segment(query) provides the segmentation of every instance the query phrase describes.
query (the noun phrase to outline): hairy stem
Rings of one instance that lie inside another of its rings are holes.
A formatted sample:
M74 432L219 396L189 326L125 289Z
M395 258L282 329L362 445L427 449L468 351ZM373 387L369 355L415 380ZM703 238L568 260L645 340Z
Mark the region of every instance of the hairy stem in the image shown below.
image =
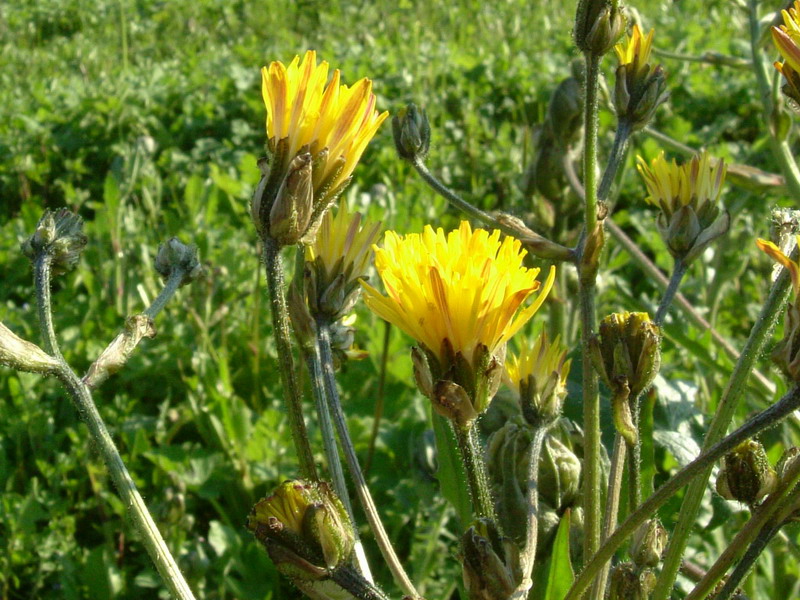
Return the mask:
M789 289L789 273L783 268L774 284L757 320L754 324L718 405L717 411L705 436L703 450L708 449L722 439L730 424L736 408L746 389L746 382L756 360L761 353L772 329L786 301ZM652 600L667 600L673 586L689 536L695 525L697 515L711 470L710 464L691 484L684 497L677 523L671 534L663 565Z
M282 382L284 399L293 441L298 456L300 473L303 478L317 480L318 476L303 415L302 396L298 383L292 354L288 308L286 303L283 267L277 242L268 236L264 238L264 260L270 296L270 305L279 364L279 371Z
M631 134L631 127L630 123L627 119L619 120L617 127L613 144L600 184L597 195L599 201L603 201L607 200L613 183L620 166L625 155L626 146Z
M673 476L626 518L590 559L573 583L564 600L579 600L602 568L613 556L616 551L633 532L654 513L681 488L710 470L714 463L740 443L777 424L800 407L800 388L794 387L777 402L754 417L738 429L707 450Z
M499 527L495 512L487 475L483 450L477 436L476 425L472 423L462 427L453 423L453 428L466 476L475 517L491 519Z
M655 316L654 323L660 327L663 323L669 308L676 294L685 273L686 273L688 266L682 259L676 258L672 274L670 280L659 305Z
M150 514L105 425L93 401L89 390L63 361L55 375L63 383L70 395L82 420L88 428L91 436L105 462L122 501L142 538L142 542L173 597L179 600L193 600L194 596Z
M156 298L152 302L148 308L143 311L143 314L153 320L172 298L177 291L181 286L186 275L185 271L179 268L175 268L166 281L164 286Z
M391 334L391 324L385 321L379 377L376 395L375 411L373 425L371 433L367 456L365 463L364 472L369 473L374 455L378 435L383 415L385 398L385 385L388 368L389 345Z
M310 348L304 349L315 399L324 449L334 489L341 500L353 525L353 530L355 538L355 557L360 571L369 582L373 580L360 537L355 523L355 519L339 454L328 402L327 401L321 358L318 347L314 345Z
M38 317L44 350L49 354L60 361L64 362L55 333L52 316L51 297L51 283L50 279L51 269L51 256L45 252L40 252L36 257L33 264L34 270L34 279L37 301Z
M372 582L364 578L364 576L346 565L333 572L331 579L359 600L389 600L388 596L379 588L375 586Z
M405 571L384 528L360 467L353 443L350 437L336 384L330 337L330 328L327 322L321 320L317 322L318 328L317 342L321 358L327 398L342 448L362 506L382 554L394 578L405 594L413 598L420 597Z

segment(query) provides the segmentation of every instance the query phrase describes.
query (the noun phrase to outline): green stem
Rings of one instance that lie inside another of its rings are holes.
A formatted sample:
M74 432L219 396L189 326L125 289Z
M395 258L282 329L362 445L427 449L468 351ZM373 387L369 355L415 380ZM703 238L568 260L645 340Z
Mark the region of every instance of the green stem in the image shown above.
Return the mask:
M193 600L194 597L179 568L163 539L117 449L93 401L89 390L63 361L55 375L63 383L70 395L82 420L88 428L91 436L109 470L112 479L129 516L141 534L142 542L173 597L179 600Z
M776 137L773 125L773 119L774 111L779 110L775 105L772 95L772 89L769 79L768 68L763 56L760 40L761 31L757 11L757 0L748 0L748 10L751 50L753 66L763 103L763 118L769 132L769 139L772 152L779 165L784 176L791 195L795 198L800 198L800 170L794 158L791 147L785 139L781 140Z
M534 430L529 452L527 495L527 502L528 510L525 543L519 559L521 574L521 582L509 600L521 600L526 599L533 583L531 576L534 567L537 548L539 504L538 489L539 464L541 459L541 451L549 427L538 427Z
M282 382L284 399L295 449L298 456L300 473L303 478L317 480L318 476L303 415L302 398L298 383L292 354L288 308L286 303L284 277L280 254L280 248L275 240L265 235L264 242L264 260L270 296L270 305L279 364L279 371Z
M335 434L326 395L321 358L317 346L313 346L304 350L316 404L323 444L334 489L342 502L353 525L355 540L355 556L360 571L368 581L372 581L371 573L355 522L354 514L336 442Z
M51 268L51 256L45 252L40 252L34 261L34 278L37 301L38 316L44 350L49 354L60 361L64 362L55 333L52 317L51 302L51 284L50 280Z
M782 269L774 284L757 320L754 324L721 398L715 415L705 436L703 450L707 449L722 439L730 424L736 408L746 389L747 380L755 362L760 355L786 301L790 285L790 279L787 269ZM711 471L710 465L692 483L688 489L684 498L678 520L671 534L662 569L654 593L653 600L666 600L669 596L673 586L689 536L694 528L697 515Z
M672 274L670 280L659 305L655 316L654 323L660 327L663 323L669 308L676 294L682 280L688 268L688 264L676 257Z
M384 409L385 395L385 385L388 368L389 345L391 332L391 324L385 321L380 368L376 395L375 410L373 425L371 433L367 456L365 463L364 472L369 473L374 455L376 444Z
M794 387L777 402L756 416L703 453L673 476L635 510L626 519L602 545L586 564L563 600L579 600L606 562L610 560L616 551L630 535L680 489L706 472L711 470L714 463L740 443L755 436L778 423L800 407L800 388Z
M727 600L733 596L741 582L753 566L755 562L769 543L781 529L782 524L769 524L762 529L756 538L750 545L745 553L731 574L727 579L721 590L714 596L714 600Z
M520 230L510 226L503 221L472 205L442 183L431 173L420 159L416 158L411 163L426 183L436 192L457 208L471 217L514 238L520 238ZM532 231L528 230L529 239L523 241L527 249L534 255L553 260L566 261L574 259L574 251L571 249L546 239ZM547 249L544 253L538 250L543 246Z
M620 494L627 446L620 433L616 433L609 474L609 479L601 542L605 541L612 533L616 527L619 508ZM591 600L603 600L608 576L611 564L607 562L600 571L599 575L595 578L590 597Z
M752 63L748 60L737 56L725 55L713 52L707 52L699 56L689 55L653 48L653 54L658 57L679 60L685 62L692 62L731 67L735 69L748 70L752 68Z
M583 557L591 557L599 546L601 519L601 453L599 395L597 376L590 360L590 341L596 328L595 289L596 265L592 265L594 273L588 276L579 272L579 296L581 327L584 446L584 478L583 493L585 512ZM596 173L597 153L599 57L586 53L586 74L584 110L584 145L583 182L585 210L584 215L584 230L586 236L592 236L597 224L597 178ZM580 272L582 261L578 259L577 264Z
M632 418L634 427L637 433L637 439L635 444L628 446L629 488L629 503L628 512L632 512L640 505L642 496L641 467L642 433L640 425L641 401L641 393L633 400L631 408Z
M182 269L176 268L174 269L161 291L148 308L143 311L143 314L153 320L172 298L183 282L186 274Z
M462 427L452 422L453 428L465 471L475 518L486 518L490 519L499 526L495 513L493 502L487 476L484 455L477 434L475 422Z
M359 600L389 600L388 596L379 588L374 585L360 574L349 566L346 565L334 571L331 577L332 580ZM318 597L326 597L323 593Z
M754 512L749 520L740 530L725 550L687 597L686 600L703 600L724 576L733 563L742 558L734 573L739 572L731 591L734 590L767 543L777 532L784 521L782 513L788 506L793 508L796 500L795 487L800 478L800 465L796 461L781 480L777 488ZM717 593L714 600L721 600L728 597Z
M626 119L618 121L617 127L613 144L600 184L597 195L599 201L606 201L619 168L625 155L626 146L631 134L631 123Z
M331 348L329 323L318 321L317 343L321 358L327 398L339 439L360 501L381 552L395 580L406 595L412 598L420 597L405 571L384 528L361 469L347 426L336 384L332 352Z

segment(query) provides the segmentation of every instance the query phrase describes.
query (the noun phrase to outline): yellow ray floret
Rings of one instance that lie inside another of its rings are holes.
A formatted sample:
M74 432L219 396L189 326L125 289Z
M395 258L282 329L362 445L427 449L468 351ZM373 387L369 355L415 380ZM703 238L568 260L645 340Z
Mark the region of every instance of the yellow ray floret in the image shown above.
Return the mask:
M758 239L756 243L758 247L773 259L787 269L791 277L792 283L796 298L800 298L800 264L792 259L782 252L780 248L773 243L763 239ZM795 237L797 242L800 245L800 235Z
M626 37L624 41L616 44L614 48L621 65L632 64L636 61L636 64L640 67L649 63L655 29L651 29L647 35L643 36L638 25L635 24L630 35Z
M559 336L553 342L549 341L547 335L543 331L533 343L525 341L521 344L519 354L510 354L505 363L505 381L516 393L520 395L520 384L527 381L529 377L533 377L538 390L541 391L554 373L558 375L558 392L566 392L566 382L570 369L571 361L566 359L567 352L560 342Z
M789 77L784 70L787 66L796 72L800 71L800 2L795 1L792 7L787 10L783 10L782 13L784 24L779 27L773 27L771 31L774 43L784 59L785 63L775 62L775 67L789 79Z
M645 182L649 195L646 199L648 203L658 206L666 213L670 215L682 206L691 205L697 207L709 202L715 203L719 197L725 177L727 168L723 160L713 161L705 150L695 157L689 162L679 166L674 160L666 161L663 150L649 165L641 156L637 157L637 167Z
M506 237L501 243L499 231L472 230L468 222L463 221L458 229L447 234L442 230L426 226L422 234L399 235L391 231L385 233L384 248L376 249L376 266L387 292L386 296L364 282L366 304L377 315L400 328L441 359L443 341L448 339L455 352L461 352L470 362L478 345L483 344L492 352L503 344L531 318L543 303L553 284L556 269L552 267L544 284L536 280L541 269L523 267L525 253L519 241ZM526 302L536 291L535 299L526 306Z
M328 63L324 61L317 65L316 52L308 50L301 63L299 56L295 57L288 67L277 61L262 69L262 93L267 112L266 129L272 148L281 140L288 139L287 155L290 159L302 148L306 147L315 157L326 148L329 154L322 167L322 173L315 174L315 181L322 181L335 172L344 161L342 169L330 187L335 188L351 174L369 142L389 112L380 113L375 109L376 99L372 91L372 81L364 78L349 86L340 84L340 72L336 69L327 87Z

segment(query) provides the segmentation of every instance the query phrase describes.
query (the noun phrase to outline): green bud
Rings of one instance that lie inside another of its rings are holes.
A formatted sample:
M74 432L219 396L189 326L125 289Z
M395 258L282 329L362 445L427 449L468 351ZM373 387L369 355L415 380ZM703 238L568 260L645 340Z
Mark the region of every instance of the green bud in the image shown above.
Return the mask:
M295 244L303 238L309 226L314 208L314 188L312 182L312 156L308 152L296 155L290 163L286 174L279 188L269 214L269 235L282 246Z
M775 489L778 479L776 473L770 465L763 447L759 442L752 440L747 440L725 455L716 483L716 490L724 498L741 502L752 507Z
M519 569L519 551L512 541L500 535L494 523L487 519L481 519L469 528L461 538L461 560L463 568L463 582L470 600L507 600L514 591L521 576Z
M58 366L58 361L50 356L36 345L17 336L7 328L4 324L0 321L0 364L20 371L44 374L52 373Z
M575 42L579 49L585 53L590 53L596 56L602 56L610 50L625 30L626 23L621 11L608 0L580 0L577 8L574 32Z
M452 421L455 425L463 428L471 426L479 415L463 387L452 381L444 380L438 380L434 385L430 397L435 411L440 415Z
M561 512L575 503L580 493L582 465L580 460L571 449L553 435L548 435L543 446L539 467L539 495L546 503Z
M409 105L399 111L392 119L392 128L396 149L400 157L408 161L423 160L429 151L431 131L429 122L425 111L418 108L411 102Z
M296 480L285 482L270 496L259 501L254 507L248 519L247 526L264 546L280 571L294 579L315 580L325 578L334 570L348 562L354 546L354 534L347 512L339 499L327 483Z
M666 81L662 67L658 65L652 69L647 65L640 65L636 63L626 63L617 67L614 94L614 103L618 119L627 121L631 126L633 131L637 131L643 128L651 119L656 109L669 98L669 94L666 88Z
M648 570L640 571L637 567L630 563L620 563L613 568L611 573L608 600L647 600L655 587L656 578L652 572Z
M24 242L21 247L23 252L29 259L34 260L42 253L49 255L52 274L59 275L67 272L75 267L88 240L83 231L83 222L81 218L67 209L63 208L55 211L46 210L38 223L34 234Z
M577 142L583 125L583 99L581 85L576 77L570 77L561 81L554 91L550 99L547 110L547 118L545 124L551 134L553 139L561 149L565 149Z
M202 274L202 267L198 258L198 251L195 245L187 245L181 242L176 236L159 246L154 266L164 281L168 280L175 269L180 269L183 274L180 286L188 285Z
M657 518L652 518L643 523L634 533L632 539L630 553L634 564L639 568L654 567L658 565L667 543L668 539L666 530Z
M504 530L510 533L516 543L524 543L527 528L519 526L525 523L528 511L527 491L530 451L532 436L530 428L518 424L513 421L508 421L501 428L490 435L487 441L487 470L496 501L498 519Z

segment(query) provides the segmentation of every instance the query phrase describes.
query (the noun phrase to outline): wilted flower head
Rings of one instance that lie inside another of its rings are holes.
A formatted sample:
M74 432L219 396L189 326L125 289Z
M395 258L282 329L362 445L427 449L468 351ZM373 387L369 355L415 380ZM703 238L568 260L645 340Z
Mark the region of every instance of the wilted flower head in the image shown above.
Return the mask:
M567 352L561 345L558 337L551 343L543 331L532 344L524 342L520 344L520 354L510 354L505 363L505 381L519 396L524 417L533 424L551 421L559 416L562 403L567 392L566 383L572 361L566 360Z
M37 224L36 231L21 246L23 253L33 261L41 252L48 255L53 275L60 275L74 268L88 240L83 231L83 222L80 216L66 208L62 208L54 211L46 210Z
M649 193L645 201L662 209L656 224L672 255L689 263L714 239L727 231L729 220L727 212L720 210L718 203L726 173L726 165L722 159L713 161L705 150L680 166L673 160L667 162L662 151L649 165L641 156L637 158L637 167L644 180Z
M384 247L376 250L376 266L387 292L386 296L364 282L366 304L377 315L402 329L422 345L425 356L415 353L415 370L420 388L430 397L447 398L446 403L464 405L466 393L478 415L484 410L500 382L505 344L535 313L544 301L553 283L556 269L552 266L544 286L537 279L540 269L523 267L525 253L519 241L508 237L500 242L500 231L473 230L464 220L458 229L449 233L426 226L422 234L399 235L391 231L385 233ZM462 414L464 420L471 420L475 415ZM524 305L531 296L534 301Z
M267 233L284 245L311 241L324 212L343 190L366 147L389 112L377 113L371 80L363 78L351 86L340 84L340 72L336 69L327 85L328 64L324 61L318 65L315 51L308 50L301 61L299 55L287 66L277 61L262 69L262 93L267 112L266 127L271 158L253 200L252 212L255 224L261 234Z
M785 62L774 62L775 67L785 78L787 83L783 89L784 93L796 102L800 102L800 52L800 2L795 1L792 7L781 11L784 22L780 27L772 27L772 39Z
M784 337L774 348L771 357L789 379L793 381L800 381L800 264L792 259L773 243L759 238L757 242L758 247L773 259L787 269L791 278L795 299L787 309L784 325ZM800 244L800 236L796 236L796 241Z
M722 467L717 478L716 489L721 496L729 500L736 500L751 506L775 489L778 481L777 474L770 464L763 446L755 440L745 440L724 457Z

